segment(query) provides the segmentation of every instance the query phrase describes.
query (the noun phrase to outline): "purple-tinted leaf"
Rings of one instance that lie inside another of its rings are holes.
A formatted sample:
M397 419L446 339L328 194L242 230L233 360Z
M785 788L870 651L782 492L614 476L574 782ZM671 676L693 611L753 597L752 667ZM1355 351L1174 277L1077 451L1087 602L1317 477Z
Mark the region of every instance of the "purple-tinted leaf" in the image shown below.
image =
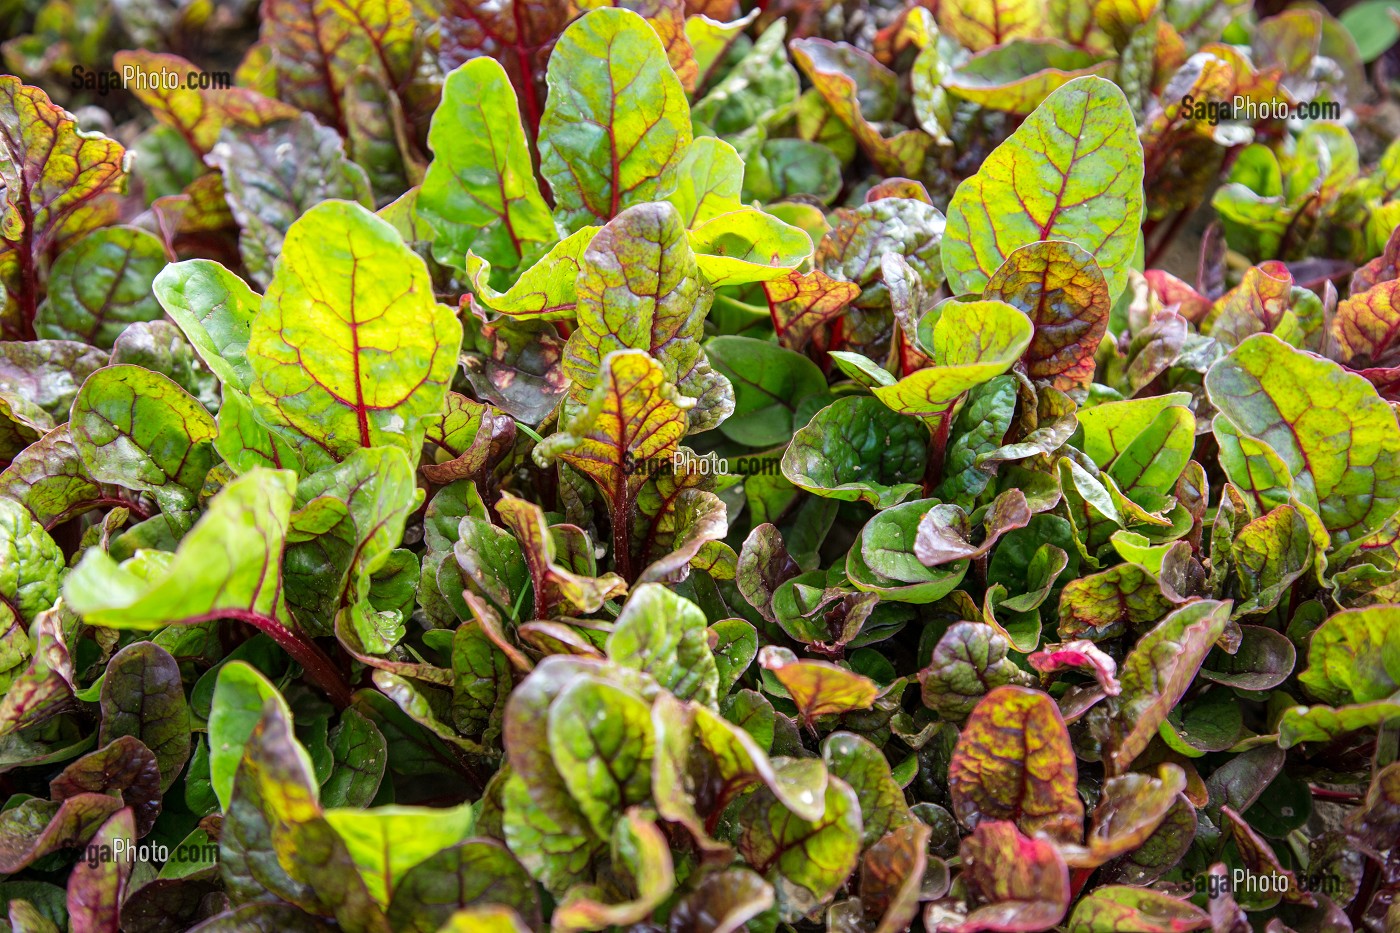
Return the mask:
M117 933L121 928L121 907L135 860L124 858L118 848L134 851L136 835L133 816L129 808L117 811L102 827L89 844L97 847L99 852L109 853L110 857L78 863L70 876L67 888L67 906L72 929L93 933Z
M60 803L32 798L0 813L0 873L13 874L39 858L58 849L83 844L92 837L111 815L123 808L122 800L118 797L102 793L84 793L69 798Z
M102 748L87 755L70 765L49 783L50 795L53 800L61 802L80 795L106 794L119 796L134 820L134 828L138 837L149 833L161 811L161 776L155 757L149 749L137 739L129 735L117 738Z
M1028 933L1053 927L1063 918L1070 900L1069 874L1064 861L1051 841L1044 837L1029 838L1021 833L1013 822L989 820L981 823L962 843L961 855L965 868L963 876L972 910L960 924L938 927L946 933L978 933L982 931L1000 931L1004 933Z
M1190 685L1204 659L1228 623L1230 604L1202 599L1176 610L1141 638L1123 663L1120 675L1122 694L1110 704L1119 729L1110 758L1113 769L1122 772L1140 754Z
M1099 649L1092 641L1077 640L1054 646L1049 646L1028 656L1027 660L1038 672L1049 673L1066 669L1084 670L1095 678L1107 696L1117 696L1122 690L1116 678L1116 664L1112 658Z
M1076 792L1077 769L1068 734L1057 707L1048 695L1023 687L1005 686L996 688L977 704L962 731L949 768L949 787L953 811L963 825L973 829L989 821L1011 821L1026 831L1065 841L1077 841L1082 831L1083 807Z
M160 770L161 793L169 790L185 765L191 749L190 714L178 665L168 652L151 642L138 642L124 648L108 662L100 694L102 721L99 738L104 743L125 736L133 736L153 753Z

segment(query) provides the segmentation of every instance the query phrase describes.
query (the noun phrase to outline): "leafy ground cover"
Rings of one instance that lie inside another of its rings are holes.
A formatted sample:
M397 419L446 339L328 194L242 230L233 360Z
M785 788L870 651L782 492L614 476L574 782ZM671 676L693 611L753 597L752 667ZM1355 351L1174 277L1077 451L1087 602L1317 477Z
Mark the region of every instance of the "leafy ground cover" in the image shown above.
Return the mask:
M253 3L54 0L0 6L9 76L0 77L0 888L12 932L724 931L1400 931L1400 154L1386 49L1396 30L1377 0L1344 14L1184 0L969 0L963 3L653 0L568 5L534 0L269 0Z

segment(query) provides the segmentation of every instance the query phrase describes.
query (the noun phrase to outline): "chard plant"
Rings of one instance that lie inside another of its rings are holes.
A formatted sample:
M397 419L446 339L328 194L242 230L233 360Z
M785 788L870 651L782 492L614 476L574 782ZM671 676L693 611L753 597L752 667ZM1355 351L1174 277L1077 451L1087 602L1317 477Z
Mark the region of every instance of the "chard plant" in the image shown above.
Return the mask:
M749 933L1374 931L1400 930L1400 146L1386 130L1388 20L1304 4L1270 15L1245 3L884 2L293 0L207 5L51 0L6 10L0 124L0 928L15 933L523 933Z

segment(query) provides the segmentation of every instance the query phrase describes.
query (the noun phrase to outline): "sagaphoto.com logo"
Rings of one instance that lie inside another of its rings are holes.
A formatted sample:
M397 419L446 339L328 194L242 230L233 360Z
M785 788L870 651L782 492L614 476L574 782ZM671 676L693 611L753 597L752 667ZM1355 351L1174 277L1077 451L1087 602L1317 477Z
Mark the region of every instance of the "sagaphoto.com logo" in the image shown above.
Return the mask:
M233 87L232 73L225 71L204 71L196 69L172 69L162 66L158 69L143 69L133 65L125 65L119 70L97 70L76 64L71 71L70 87L74 90L87 90L103 97L115 90L165 92L180 90L221 90Z
M1343 109L1340 102L1323 100L1316 101L1258 100L1239 94L1228 100L1201 99L1187 94L1180 101L1179 118L1193 122L1203 122L1217 127L1223 120L1250 123L1267 120L1339 120Z
M220 855L219 844L215 842L182 843L173 849L165 845L147 842L139 843L118 836L109 844L89 844L84 847L82 857L89 867L119 861L132 862L148 862L160 865L174 860L179 862L208 863L218 862Z

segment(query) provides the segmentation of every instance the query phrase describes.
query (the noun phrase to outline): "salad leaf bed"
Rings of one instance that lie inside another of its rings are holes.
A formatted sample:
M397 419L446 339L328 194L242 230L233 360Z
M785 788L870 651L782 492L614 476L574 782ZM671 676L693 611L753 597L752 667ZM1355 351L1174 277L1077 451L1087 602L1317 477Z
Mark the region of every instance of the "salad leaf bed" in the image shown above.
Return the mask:
M816 0L285 0L198 2L39 0L1 5L0 224L0 930L16 933L522 933L901 933L1400 931L1400 166L1391 25L1371 0L1336 18L1316 3Z

